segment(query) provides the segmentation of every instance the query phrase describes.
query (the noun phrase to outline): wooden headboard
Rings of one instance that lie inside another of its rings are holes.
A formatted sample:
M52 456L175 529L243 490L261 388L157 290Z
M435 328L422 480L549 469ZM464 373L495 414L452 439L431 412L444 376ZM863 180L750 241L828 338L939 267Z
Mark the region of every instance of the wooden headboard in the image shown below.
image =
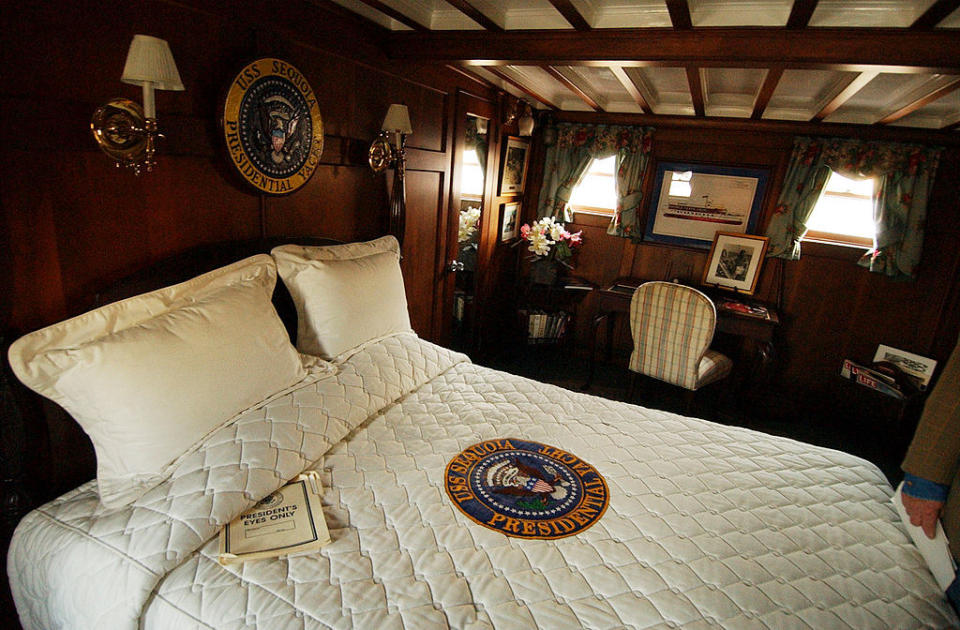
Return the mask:
M9 533L27 511L93 478L96 464L92 444L78 424L59 406L35 394L20 384L10 370L7 358L8 345L15 339L2 339L2 370L0 374L0 473L2 477L2 516L4 533ZM272 248L288 243L310 246L341 243L331 239L308 237L272 238L224 242L204 245L179 253L135 272L98 292L93 302L98 306L181 282L206 272L260 253L269 253ZM279 279L273 297L274 304L294 344L296 332L296 312L291 296Z

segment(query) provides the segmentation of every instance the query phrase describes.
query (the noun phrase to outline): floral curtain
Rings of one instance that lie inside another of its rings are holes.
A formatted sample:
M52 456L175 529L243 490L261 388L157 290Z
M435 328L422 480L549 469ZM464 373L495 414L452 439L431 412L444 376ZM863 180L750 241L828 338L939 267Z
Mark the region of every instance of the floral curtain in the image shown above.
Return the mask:
M569 199L573 191L594 158L605 158L615 155L617 199L618 206L608 232L615 235L628 236L637 229L643 175L649 158L653 129L648 127L601 125L582 125L563 123L557 125L557 141L546 150L543 183L540 194L539 217L553 217L562 222L572 221Z
M800 259L800 239L806 232L806 224L816 204L831 173L831 169L822 161L824 145L823 141L809 138L796 138L778 202L767 228L766 234L770 238L768 255L792 260Z
M825 139L797 138L795 144L779 201L767 230L770 241L770 255L788 259L798 259L800 254L800 239L806 231L806 223L832 171L851 178L876 178L874 201L874 219L876 226L874 248L858 261L860 265L891 277L913 277L920 258L927 204L942 149L909 144L870 142L853 139Z

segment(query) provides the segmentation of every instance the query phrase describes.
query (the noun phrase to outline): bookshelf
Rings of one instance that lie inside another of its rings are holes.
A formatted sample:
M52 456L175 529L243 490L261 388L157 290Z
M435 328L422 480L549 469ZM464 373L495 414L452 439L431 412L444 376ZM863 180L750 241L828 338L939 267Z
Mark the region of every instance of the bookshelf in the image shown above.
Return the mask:
M591 283L575 277L569 277L560 280L557 284L551 285L528 283L523 286L517 312L518 330L526 346L536 346L545 345L558 346L569 342L573 338L578 306L596 287Z

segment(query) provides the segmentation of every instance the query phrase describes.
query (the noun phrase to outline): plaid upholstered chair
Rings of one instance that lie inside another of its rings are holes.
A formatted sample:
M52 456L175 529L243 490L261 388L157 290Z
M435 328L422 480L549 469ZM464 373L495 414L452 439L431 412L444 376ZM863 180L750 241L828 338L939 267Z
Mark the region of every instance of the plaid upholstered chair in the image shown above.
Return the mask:
M698 290L679 284L658 281L643 284L637 288L631 300L630 317L634 348L629 365L630 370L685 389L692 393L727 376L732 368L732 361L724 355L709 348L714 335L716 320L716 310L711 300ZM688 408L693 396L688 396L687 402ZM635 382L630 393L632 399Z

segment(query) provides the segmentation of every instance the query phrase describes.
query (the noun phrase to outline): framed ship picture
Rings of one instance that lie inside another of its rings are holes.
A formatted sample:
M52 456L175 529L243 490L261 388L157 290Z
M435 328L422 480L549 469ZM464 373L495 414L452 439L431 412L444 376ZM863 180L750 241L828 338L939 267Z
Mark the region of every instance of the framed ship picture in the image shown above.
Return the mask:
M748 234L754 231L760 214L769 172L763 169L720 166L701 164L664 162L657 165L655 183L645 231L644 240L705 249L709 249L717 232Z

